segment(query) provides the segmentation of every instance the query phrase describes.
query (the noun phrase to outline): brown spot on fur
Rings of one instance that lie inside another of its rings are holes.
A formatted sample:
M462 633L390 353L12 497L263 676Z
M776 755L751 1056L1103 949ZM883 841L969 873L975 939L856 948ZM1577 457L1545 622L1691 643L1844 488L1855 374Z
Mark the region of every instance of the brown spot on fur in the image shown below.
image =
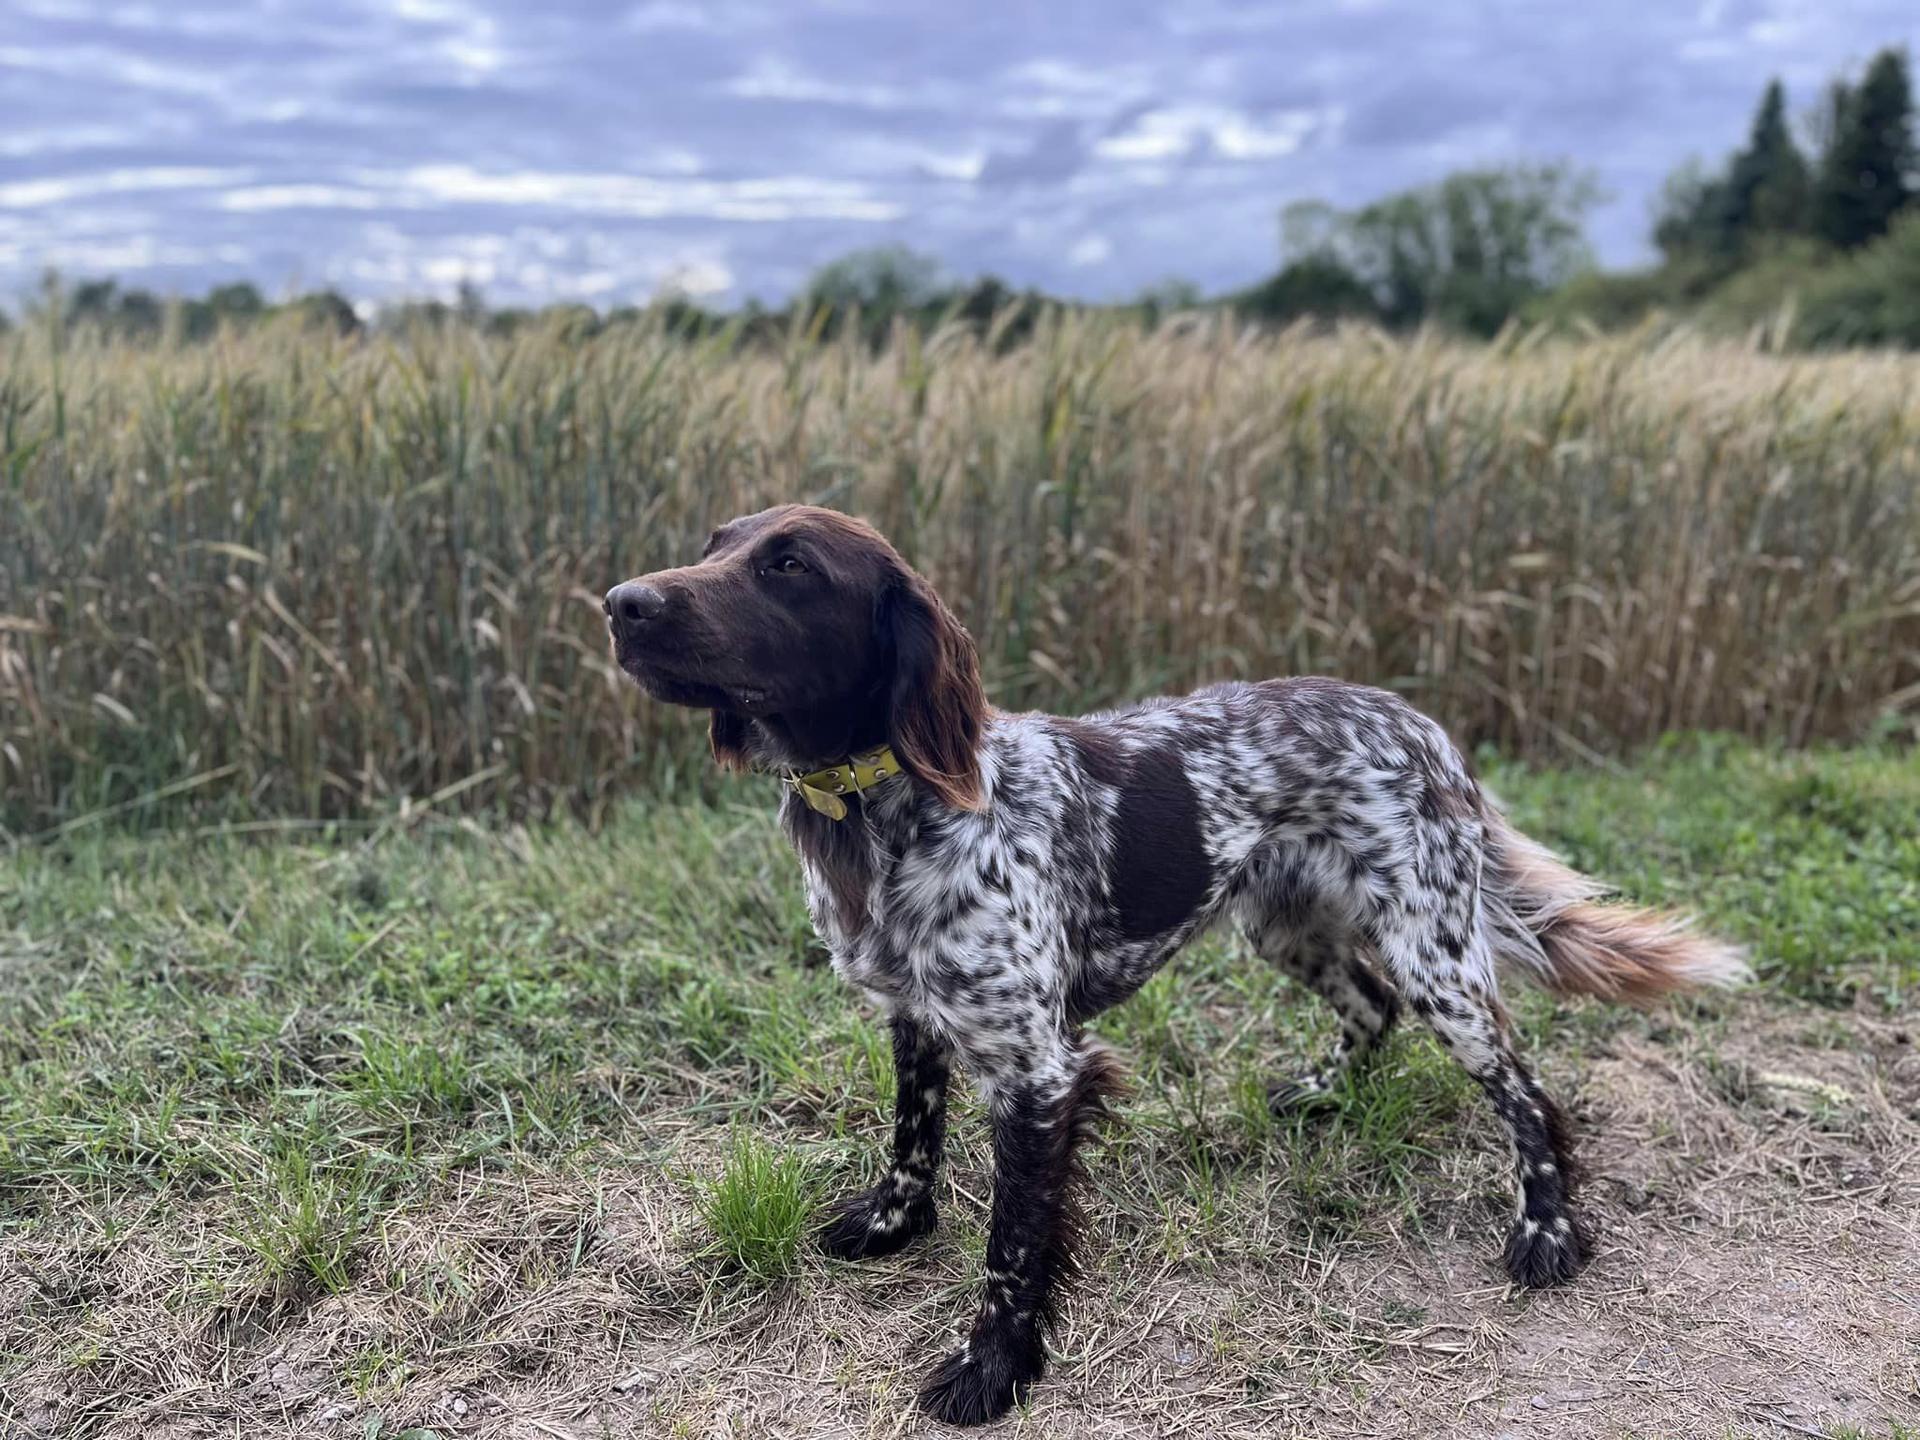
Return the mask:
M1052 721L1055 728L1065 736L1074 749L1086 774L1096 783L1117 788L1124 784L1127 776L1127 763L1111 731L1079 720L1061 717Z
M1175 749L1169 746L1135 753L1128 757L1128 779L1122 787L1112 825L1111 867L1109 877L1111 901L1125 940L1148 939L1172 931L1190 919L1204 901L1212 879L1199 824L1199 802Z
M1170 745L1129 753L1122 751L1109 731L1080 721L1057 719L1052 722L1076 752L1089 779L1118 791L1118 801L1112 823L1109 895L1124 940L1146 939L1167 933L1189 919L1205 899L1212 878L1200 832L1198 799L1181 763L1179 751ZM1091 996L1082 996L1088 1015L1105 1006Z

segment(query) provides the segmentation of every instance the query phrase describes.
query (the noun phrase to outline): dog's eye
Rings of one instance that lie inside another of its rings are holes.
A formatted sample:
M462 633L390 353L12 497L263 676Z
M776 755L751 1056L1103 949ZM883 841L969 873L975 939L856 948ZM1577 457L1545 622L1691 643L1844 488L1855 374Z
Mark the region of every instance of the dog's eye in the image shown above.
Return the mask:
M767 573L786 575L795 575L807 573L809 568L795 556L787 555L773 561L765 568Z

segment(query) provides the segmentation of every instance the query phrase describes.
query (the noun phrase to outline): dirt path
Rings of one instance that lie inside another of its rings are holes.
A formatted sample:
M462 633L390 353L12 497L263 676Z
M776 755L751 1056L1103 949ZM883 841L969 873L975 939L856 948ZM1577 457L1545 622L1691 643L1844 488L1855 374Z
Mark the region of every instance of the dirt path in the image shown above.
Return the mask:
M1064 1436L1637 1436L1920 1434L1920 1411L1920 1060L1910 1028L1861 1018L1783 1014L1753 1005L1715 1034L1678 1030L1658 1039L1623 1031L1590 1052L1573 1083L1589 1169L1587 1208L1601 1235L1594 1266L1568 1291L1515 1296L1501 1283L1490 1256L1503 1222L1496 1164L1484 1167L1485 1192L1441 1219L1442 1232L1401 1247L1280 1242L1273 1252L1204 1265L1145 1259L1142 1243L1099 1265L1072 1303L1054 1374L1004 1433ZM886 1435L932 1431L909 1412L912 1379L964 1312L967 1255L949 1241L920 1256L865 1272L843 1271L734 1317L692 1317L697 1345L662 1330L632 1355L619 1394L562 1418L541 1402L538 1385L504 1397L496 1422L511 1434ZM986 1177L962 1172L960 1184L977 1195Z

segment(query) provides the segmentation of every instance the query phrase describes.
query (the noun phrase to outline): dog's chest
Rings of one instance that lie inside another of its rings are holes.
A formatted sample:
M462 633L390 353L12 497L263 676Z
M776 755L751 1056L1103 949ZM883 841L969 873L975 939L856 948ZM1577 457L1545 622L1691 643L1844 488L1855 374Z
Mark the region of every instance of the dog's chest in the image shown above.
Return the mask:
M903 1000L916 1007L946 988L985 981L1020 955L1035 952L1034 932L1041 927L1058 936L1060 926L1035 927L1022 900L1044 890L1010 869L1004 849L981 821L938 821L924 828L898 816L901 823L870 827L859 887L850 887L848 872L802 850L808 907L816 930L832 952L836 972L849 982L881 998Z
M917 938L926 932L925 917L914 914L911 904L903 904L898 881L903 870L910 874L921 868L910 857L895 859L878 846L874 864L860 886L848 885L848 877L814 862L803 859L808 909L815 929L831 953L835 970L847 982L881 997L900 998L914 986L910 957Z

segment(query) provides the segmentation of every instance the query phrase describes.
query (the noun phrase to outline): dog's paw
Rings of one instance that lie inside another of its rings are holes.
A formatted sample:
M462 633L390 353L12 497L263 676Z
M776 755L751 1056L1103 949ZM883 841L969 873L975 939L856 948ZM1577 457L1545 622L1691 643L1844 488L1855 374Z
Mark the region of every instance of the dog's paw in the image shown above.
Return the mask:
M946 1356L931 1372L919 1392L919 1407L931 1417L954 1426L981 1425L1002 1417L1025 1396L1029 1385L1044 1372L1044 1348L1037 1336L1007 1337L984 1343L977 1337L966 1346Z
M1544 1221L1526 1217L1517 1221L1509 1234L1503 1258L1506 1270L1515 1284L1530 1288L1547 1288L1571 1281L1587 1263L1591 1250L1590 1239L1576 1216L1566 1211Z
M1339 1109L1339 1099L1335 1092L1337 1080L1325 1072L1315 1071L1268 1087L1267 1097L1270 1112L1277 1117L1291 1117L1301 1115L1324 1115Z
M890 1183L885 1183L847 1197L831 1206L817 1236L819 1245L828 1255L845 1260L873 1259L892 1254L935 1229L936 1213L932 1197L923 1195L907 1202L899 1202Z

